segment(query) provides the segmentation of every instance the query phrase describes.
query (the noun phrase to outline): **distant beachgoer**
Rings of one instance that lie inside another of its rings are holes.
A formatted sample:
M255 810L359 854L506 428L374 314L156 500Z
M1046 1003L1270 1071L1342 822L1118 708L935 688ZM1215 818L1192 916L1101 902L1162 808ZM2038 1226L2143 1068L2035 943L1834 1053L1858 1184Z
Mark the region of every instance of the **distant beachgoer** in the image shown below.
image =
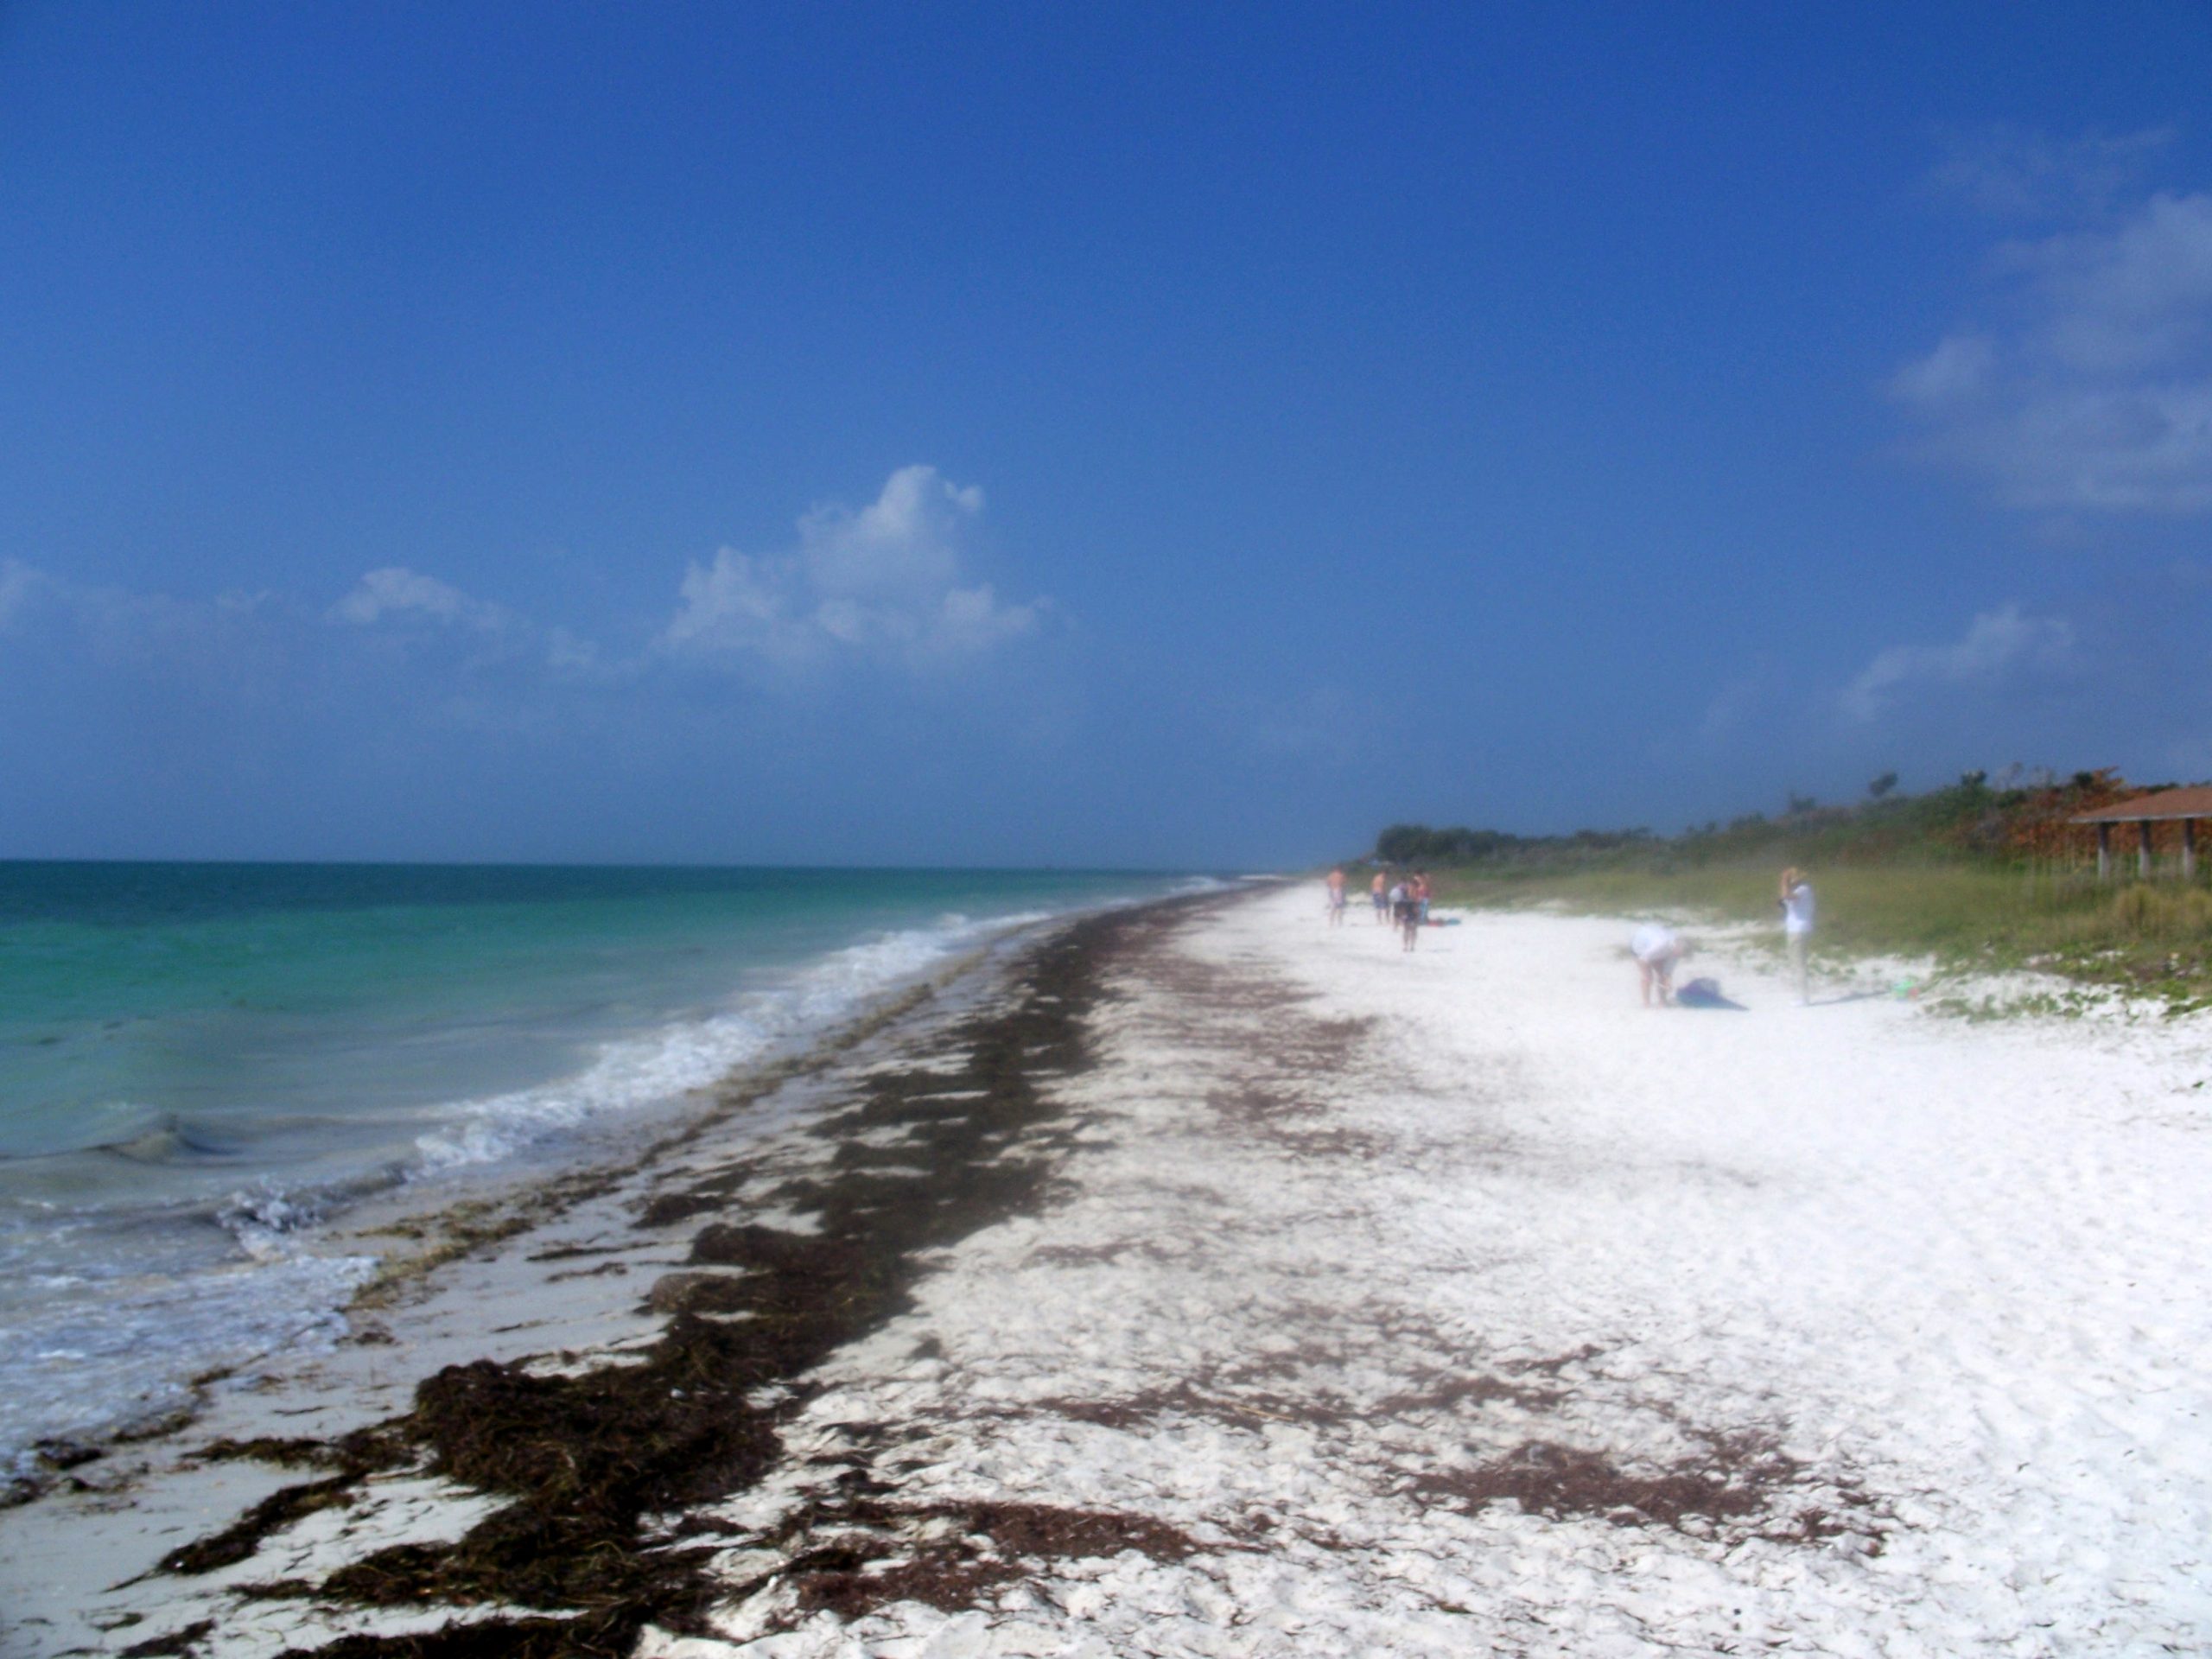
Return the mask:
M1370 885L1370 897L1374 920L1379 924L1387 922L1389 918L1388 879L1379 869L1373 877Z
M1799 868L1790 866L1780 876L1778 906L1783 912L1786 944L1792 971L1796 981L1801 1003L1809 1003L1808 946L1815 918L1814 890Z
M1421 925L1421 911L1414 883L1409 880L1393 887L1390 894L1393 914L1402 934L1402 948L1408 952L1415 949Z
M1413 894L1419 909L1419 922L1424 925L1427 923L1432 893L1430 880L1426 872L1417 872L1413 878Z
M1643 1006L1652 1007L1655 986L1658 993L1657 1006L1666 1007L1673 996L1672 977L1675 966L1686 953L1686 947L1672 930L1658 923L1649 923L1638 928L1630 939L1630 949L1639 970L1640 988Z
M1344 871L1339 868L1332 869L1325 879L1328 917L1331 926L1341 925L1344 918L1346 905L1346 880Z

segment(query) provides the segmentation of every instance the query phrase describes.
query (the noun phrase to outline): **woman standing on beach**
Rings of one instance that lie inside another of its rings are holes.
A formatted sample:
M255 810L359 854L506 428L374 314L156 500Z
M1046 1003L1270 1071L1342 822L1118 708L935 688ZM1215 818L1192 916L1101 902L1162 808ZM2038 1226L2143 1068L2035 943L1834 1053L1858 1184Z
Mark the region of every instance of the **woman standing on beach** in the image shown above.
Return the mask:
M1810 1002L1808 959L1809 938L1814 925L1815 900L1812 887L1796 866L1785 868L1780 876L1778 905L1783 912L1785 938L1790 964L1797 983L1801 1004Z

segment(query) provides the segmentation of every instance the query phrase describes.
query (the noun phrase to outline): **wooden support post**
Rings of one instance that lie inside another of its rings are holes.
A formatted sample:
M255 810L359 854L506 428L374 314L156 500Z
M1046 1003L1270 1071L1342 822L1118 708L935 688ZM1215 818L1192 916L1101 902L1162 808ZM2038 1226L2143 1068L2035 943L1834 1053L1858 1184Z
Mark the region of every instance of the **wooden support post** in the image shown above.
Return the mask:
M2139 821L2139 876L2146 882L2151 877L2152 866L2152 823L2149 819Z
M2097 873L2100 882L2108 880L2111 875L2111 824L2107 822L2100 822L2095 824L2097 848Z
M2181 869L2183 880L2193 880L2196 874L2196 820L2184 818L2182 822L2181 840Z

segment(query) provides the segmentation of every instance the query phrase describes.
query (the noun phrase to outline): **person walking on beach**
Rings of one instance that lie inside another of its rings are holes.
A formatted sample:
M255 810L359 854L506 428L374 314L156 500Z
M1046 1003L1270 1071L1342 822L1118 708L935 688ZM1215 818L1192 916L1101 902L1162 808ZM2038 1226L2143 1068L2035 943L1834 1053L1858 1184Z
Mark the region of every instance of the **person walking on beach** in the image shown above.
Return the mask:
M1801 870L1793 866L1784 869L1780 876L1778 906L1783 912L1786 944L1792 971L1796 979L1801 1004L1809 1003L1808 946L1814 924L1815 899L1812 887Z
M1389 919L1388 880L1383 871L1378 870L1373 876L1370 885L1370 898L1374 920L1378 924L1385 924Z
M1408 879L1392 888L1390 894L1394 915L1402 934L1402 949L1407 952L1415 950L1420 927L1420 906L1414 880Z
M1344 919L1346 906L1346 877L1341 868L1332 868L1325 879L1329 924L1332 927L1341 926Z
M1672 999L1672 973L1678 961L1686 953L1684 945L1672 930L1659 923L1649 923L1637 929L1630 940L1630 950L1638 968L1643 1007L1654 1007L1653 992L1657 989L1657 1007L1667 1007Z

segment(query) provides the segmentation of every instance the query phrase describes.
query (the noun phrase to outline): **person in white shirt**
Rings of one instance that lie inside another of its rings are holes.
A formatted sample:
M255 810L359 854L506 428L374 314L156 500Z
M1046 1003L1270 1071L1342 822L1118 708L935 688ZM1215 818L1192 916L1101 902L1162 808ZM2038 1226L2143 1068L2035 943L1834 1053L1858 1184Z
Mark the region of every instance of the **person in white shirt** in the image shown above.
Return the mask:
M1686 952L1683 944L1672 930L1658 923L1647 923L1637 930L1630 939L1630 950L1638 966L1643 1006L1652 1007L1655 987L1658 994L1657 1005L1665 1007L1672 999L1672 973L1676 963Z
M1814 926L1815 902L1813 888L1798 868L1789 867L1781 873L1778 905L1783 912L1785 939L1792 970L1796 980L1801 1003L1810 1002L1808 958L1809 937Z
M1419 914L1411 879L1406 879L1393 886L1389 892L1393 917L1401 931L1402 950L1414 950L1418 934Z

